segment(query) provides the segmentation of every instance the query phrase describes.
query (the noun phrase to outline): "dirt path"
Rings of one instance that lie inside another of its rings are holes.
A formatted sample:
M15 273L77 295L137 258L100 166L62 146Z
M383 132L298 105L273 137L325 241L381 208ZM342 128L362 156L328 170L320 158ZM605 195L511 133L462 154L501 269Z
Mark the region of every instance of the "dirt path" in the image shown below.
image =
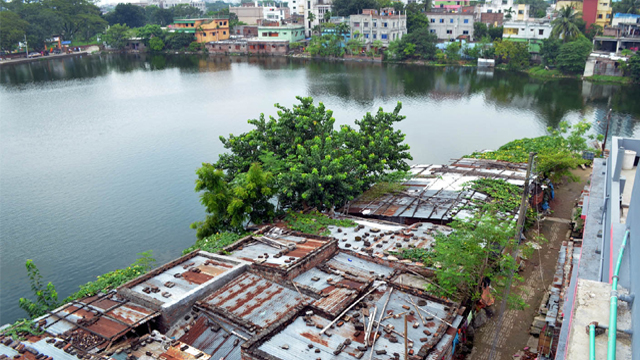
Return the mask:
M572 209L591 172L591 169L584 170L578 169L572 173L580 178L579 182L564 183L556 187L555 198L550 204L553 212L547 219L539 224L541 232L548 241L539 251L535 251L526 263L526 267L521 274L524 279L520 294L529 306L527 309L521 311L513 310L506 310L497 344L496 356L492 359L489 358L495 335L498 318L499 302L490 309L496 314L488 320L487 324L475 332L474 347L467 360L501 360L514 359L513 355L526 346L530 337L529 329L534 318L537 314L544 292L552 282L562 241L568 239L570 228L570 220ZM526 236L530 239L538 229L535 224Z

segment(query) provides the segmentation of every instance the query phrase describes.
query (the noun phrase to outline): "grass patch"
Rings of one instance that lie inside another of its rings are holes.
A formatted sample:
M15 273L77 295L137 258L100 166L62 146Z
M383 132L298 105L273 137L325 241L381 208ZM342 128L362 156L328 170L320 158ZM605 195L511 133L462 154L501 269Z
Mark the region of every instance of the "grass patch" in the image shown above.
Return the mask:
M403 190L403 184L400 182L381 182L375 184L368 190L361 195L360 200L371 200L376 199L384 195L389 194L394 194L399 192Z
M398 257L402 259L410 260L416 262L420 262L426 267L432 267L434 262L433 260L434 254L431 250L420 248L407 248L402 250L398 252L389 252Z
M527 70L527 72L530 76L538 78L546 78L567 77L571 77L566 75L565 75L560 71L557 69L546 69L542 66L537 66L531 68Z
M589 77L585 77L584 79L591 82L603 83L622 84L628 84L632 83L631 78L627 77L607 76L608 75L594 75Z
M355 227L356 223L350 220L338 220L329 217L316 211L305 214L293 212L288 213L284 220L288 228L292 230L308 234L323 235L329 235L330 233L327 226Z
M221 252L224 248L234 243L241 238L246 236L249 234L245 233L240 234L229 232L222 232L196 241L196 243L183 251L183 256L195 250L202 250L213 253L217 253Z

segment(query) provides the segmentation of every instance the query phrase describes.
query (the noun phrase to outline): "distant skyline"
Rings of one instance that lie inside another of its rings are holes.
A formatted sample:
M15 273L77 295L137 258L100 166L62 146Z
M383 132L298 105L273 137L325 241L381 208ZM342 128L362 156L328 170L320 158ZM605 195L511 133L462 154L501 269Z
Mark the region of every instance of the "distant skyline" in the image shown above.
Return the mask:
M128 0L119 0L121 1L115 0L99 0L94 3L98 6L112 5L116 5L120 3L133 3L144 2L148 2L151 0L138 0L134 1ZM225 2L230 3L235 2L233 1L225 0L220 0ZM219 0L211 1L204 0L206 1L204 2L212 2L221 1Z

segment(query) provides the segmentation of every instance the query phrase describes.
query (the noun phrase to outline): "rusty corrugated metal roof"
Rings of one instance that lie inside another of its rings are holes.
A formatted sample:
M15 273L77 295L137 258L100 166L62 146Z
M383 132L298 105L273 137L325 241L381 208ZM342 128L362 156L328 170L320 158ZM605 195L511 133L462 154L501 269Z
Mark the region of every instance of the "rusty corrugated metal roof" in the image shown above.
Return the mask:
M215 312L220 309L258 328L263 328L272 324L283 316L292 314L294 307L308 305L313 299L260 277L254 274L247 272L234 279L203 300L199 302L200 305Z

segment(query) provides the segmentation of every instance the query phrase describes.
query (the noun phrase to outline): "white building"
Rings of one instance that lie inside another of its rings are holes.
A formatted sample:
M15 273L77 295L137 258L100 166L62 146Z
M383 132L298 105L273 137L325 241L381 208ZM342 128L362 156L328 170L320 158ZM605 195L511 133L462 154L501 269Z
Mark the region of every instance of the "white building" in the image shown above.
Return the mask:
M206 11L206 5L205 1L201 0L151 0L148 5L154 5L160 8L165 9L169 9L178 5L185 4L197 8L204 14Z
M439 40L455 40L461 37L466 37L470 40L473 39L474 34L474 30L473 26L474 22L474 14L468 13L455 13L431 12L426 14L429 21L429 32L436 35Z
M396 11L392 8L385 8L380 10L379 14L378 10L368 9L364 9L362 14L349 16L351 36L352 39L361 37L365 40L365 44L370 44L376 40L381 40L385 47L392 41L400 39L407 34L406 20L406 14Z
M304 15L305 11L305 0L288 0L286 3L288 7L290 10L290 14L293 15Z
M520 20L525 21L530 18L530 5L518 4L513 0L489 0L483 4L476 5L476 12L477 21L480 21L480 14L485 13L503 13L505 17L504 20ZM509 13L509 9L511 9L511 19L508 19L507 14Z
M277 7L273 6L263 6L263 18L267 20L276 21L282 21L290 17L290 8L286 7Z
M512 39L541 40L549 38L553 27L548 20L540 20L536 21L508 21L503 23L503 39L511 38Z
M331 11L331 0L304 0L306 1L304 13L305 25L305 30L306 36L310 37L312 33L314 27L322 23L326 22L324 18L325 14ZM310 19L309 14L313 14L313 20Z

